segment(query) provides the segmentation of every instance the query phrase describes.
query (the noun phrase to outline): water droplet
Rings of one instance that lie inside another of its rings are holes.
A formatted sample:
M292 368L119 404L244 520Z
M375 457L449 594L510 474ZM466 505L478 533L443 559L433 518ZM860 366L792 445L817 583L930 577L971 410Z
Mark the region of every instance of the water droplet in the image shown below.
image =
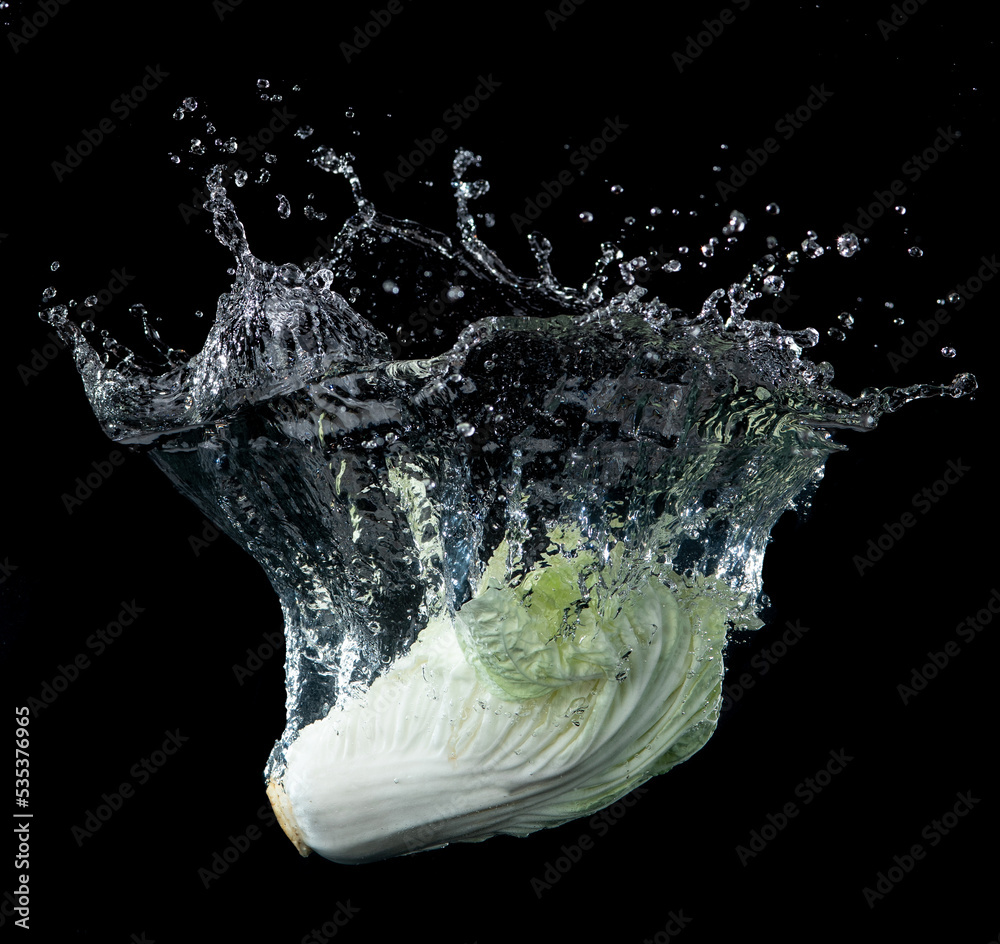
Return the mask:
M53 286L49 286L44 289L42 293L42 300L50 300L56 296L56 290Z
M780 208L778 204L774 203L770 203L766 205L765 210L768 213L772 215L778 215L780 212Z
M901 326L905 324L905 319L898 316L893 319L893 324L898 325L896 326Z
M465 437L471 437L475 432L475 426L467 422L462 422L456 425L456 432Z
M270 81L262 78L257 80L257 89L266 89L270 87Z
M728 223L723 227L722 231L724 235L729 236L744 231L746 224L746 217L739 211L731 211Z
M847 312L843 312L838 315L838 321L845 327L849 328L853 326L854 322L853 316Z
M303 125L295 131L295 137L303 140L314 134L314 129L309 125Z
M712 170L712 171L717 173L722 171L720 170L722 170L721 166L717 165L713 165Z
M579 214L579 220L586 222L592 222L594 218L593 212L588 211L584 211Z
M447 290L446 297L451 301L456 301L464 297L465 293L461 287L453 286Z
M960 299L960 295L955 292L951 292L946 296L947 302L954 304L958 303Z
M884 302L884 307L888 309L894 309L894 303L892 302Z
M399 287L392 279L388 279L383 282L381 286L384 291L390 294L399 294Z
M949 358L953 358L957 355L957 351L954 347L946 346L941 349L941 353L944 357Z
M846 233L837 237L836 244L838 253L845 258L853 256L860 248L860 242L857 236L852 233Z
M781 292L785 284L784 279L777 275L767 275L763 281L763 291L768 294L773 294Z
M701 253L707 258L714 256L715 248L718 243L718 238L712 236L707 243L701 246Z
M259 184L265 184L269 181L271 176L270 172L266 169L262 168L259 173L256 182Z
M899 205L894 207L894 211L901 215L905 215L907 211L905 206Z
M620 185L614 185L610 187L610 192L614 194L620 194L624 192L624 188Z
M651 216L658 216L662 214L662 209L657 206L652 206L649 211Z
M50 270L52 271L56 271L59 269L60 265L59 261L53 261L50 266Z
M909 256L913 258L919 258L924 255L923 250L917 247L910 247L908 251Z
M824 254L824 248L819 244L816 233L812 231L808 231L807 235L807 239L803 240L800 248L811 258L818 258Z
M189 151L194 154L199 155L203 155L205 152L205 148L201 140L197 138L192 138L190 144Z
M281 218L288 219L291 214L291 208L288 199L284 194L278 193L276 197L278 201L278 213Z
M345 112L345 117L349 118L353 118L355 115L354 109L349 107Z
M246 171L242 169L237 169L234 174L234 181L237 187L243 187L247 181L248 175Z
M306 205L303 209L304 214L307 219L323 221L327 218L327 214L324 212L315 210L312 206Z
M194 112L198 106L197 100L193 97L186 97L182 102L183 109L188 112Z
M836 328L830 327L827 332L830 337L835 340L840 341L845 340L846 336L844 332Z
M194 313L194 317L198 318L202 318L204 315L203 311L197 309Z
M666 271L671 272L675 272L679 271L682 267L679 260L670 260L662 266Z
M85 319L81 324L81 328L84 332L89 333L93 332L95 329L95 323L89 319Z
M268 152L264 154L264 158L265 162L269 164L273 164L277 162L277 156L272 153Z

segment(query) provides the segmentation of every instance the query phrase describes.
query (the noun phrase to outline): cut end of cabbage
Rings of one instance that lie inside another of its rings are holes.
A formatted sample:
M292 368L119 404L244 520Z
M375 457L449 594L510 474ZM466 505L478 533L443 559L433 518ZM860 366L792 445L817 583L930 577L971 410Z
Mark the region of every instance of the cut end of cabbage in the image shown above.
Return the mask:
M361 863L501 834L521 836L594 813L700 750L716 728L721 698L726 606L703 586L668 585L654 574L639 587L599 596L582 587L581 574L594 573L582 557L553 556L513 588L503 584L491 562L477 595L456 613L433 617L405 656L373 683L366 697L337 706L326 717L303 728L288 749L280 783L272 781L268 791L282 828L303 855L310 850L339 863Z

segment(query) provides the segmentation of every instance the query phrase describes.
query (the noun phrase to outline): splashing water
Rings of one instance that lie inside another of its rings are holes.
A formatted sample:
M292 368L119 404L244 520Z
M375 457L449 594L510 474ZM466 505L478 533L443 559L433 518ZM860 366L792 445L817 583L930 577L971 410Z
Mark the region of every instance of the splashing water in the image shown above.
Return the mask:
M498 587L541 593L538 574L568 560L580 564L552 637L580 647L584 612L616 613L654 580L720 615L723 625L746 629L760 626L763 550L778 516L822 476L834 430L871 430L881 416L918 397L968 395L977 383L965 373L946 385L868 391L855 399L831 387L832 369L805 356L820 336L745 317L752 304L783 286L781 261L768 252L741 282L713 293L697 313L684 313L646 295L633 276L647 261L627 259L606 243L591 280L578 290L558 283L549 265L549 242L535 236L536 279L514 275L482 240L469 207L489 186L465 177L480 158L459 150L453 167L458 239L381 214L364 195L350 158L320 146L311 164L348 181L356 208L328 253L306 266L265 262L253 255L219 165L206 177L215 236L236 258L233 286L221 298L202 351L192 357L167 347L147 321L146 334L164 363L156 369L106 336L99 351L59 305L40 313L72 348L91 406L109 438L143 450L211 520L260 562L281 600L287 641L287 724L265 771L286 832L332 858L355 861L504 832L520 834L590 813L699 749L718 720L724 637L705 645L712 683L689 705L698 733L626 768L615 781L580 780L570 800L506 819L477 800L435 814L431 836L413 840L417 826L387 801L378 818L403 838L330 847L308 831L292 790L283 790L301 733L335 717L338 732L421 640L459 624L468 658L488 666L499 711L525 674L516 660L489 668L497 622L469 618ZM643 672L623 648L610 653L598 673L612 688ZM606 299L602 288L618 265L627 290ZM857 239L840 237L839 255L857 252ZM415 318L402 316L430 298L436 302ZM803 254L823 253L811 232ZM399 780L388 760L375 773ZM430 678L428 692L435 699L443 683ZM282 217L290 212L288 199L278 194Z

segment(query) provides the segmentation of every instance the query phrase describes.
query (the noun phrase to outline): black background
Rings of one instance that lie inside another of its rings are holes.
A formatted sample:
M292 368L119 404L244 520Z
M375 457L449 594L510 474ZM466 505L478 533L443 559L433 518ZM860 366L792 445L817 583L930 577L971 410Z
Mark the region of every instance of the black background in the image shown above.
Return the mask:
M930 0L885 33L893 4L612 4L589 0L559 22L545 10L409 3L349 62L341 46L372 18L369 4L115 4L71 0L25 43L10 41L42 7L11 3L0 44L6 107L0 223L3 281L4 511L0 548L4 712L14 741L14 713L83 652L92 663L31 721L31 932L20 932L4 907L1 927L37 940L307 940L347 902L357 910L336 940L391 940L422 933L444 942L665 939L671 911L686 918L681 940L936 939L987 943L1000 933L995 904L994 625L966 643L954 630L996 591L992 364L998 287L989 281L898 374L886 359L939 308L935 300L967 280L997 251L993 44L977 12ZM240 685L233 671L282 624L277 601L255 563L221 538L193 553L204 520L143 457L131 456L70 515L62 496L114 450L93 420L68 353L57 352L36 375L22 370L49 341L36 315L42 288L53 283L63 299L101 290L115 268L134 278L103 316L112 327L135 300L162 316L161 331L174 345L195 347L226 281L227 256L205 231L205 214L183 219L198 179L166 160L201 127L169 116L191 94L225 137L254 134L283 105L297 117L275 142L275 185L301 206L304 192L324 187L327 222L279 224L271 202L245 197L252 245L260 257L300 261L349 209L346 195L302 161L313 143L354 151L367 194L385 211L450 230L449 164L457 145L477 151L493 190L479 205L498 220L484 235L511 268L529 275L535 262L511 218L569 163L568 155L617 117L628 129L536 222L553 243L556 276L575 285L589 275L601 240L617 240L629 214L628 253L691 246L683 271L649 285L683 309L741 278L772 232L790 249L812 228L826 246L895 180L904 180L906 216L889 212L869 228L870 243L852 260L828 254L789 276L796 303L776 320L823 333L813 358L832 360L841 389L946 380L968 369L981 381L976 398L913 403L867 435L843 434L808 518L783 517L764 566L770 625L728 652L730 695L745 672L754 686L731 701L710 744L601 826L585 819L520 840L503 837L358 868L298 857L278 828L262 821L262 766L283 725L283 659L276 653ZM970 469L876 564L859 574L855 560L952 462ZM449 138L412 178L390 191L383 174L439 125ZM696 248L719 231L734 207L751 221L737 244L698 271ZM896 687L952 639L961 653L905 706ZM716 185L769 136L781 146L725 204ZM918 842L927 855L871 908L862 893ZM105 117L116 129L60 181L52 165ZM71 831L125 782L136 791L95 834L79 843ZM791 800L800 812L745 865L736 850ZM143 612L100 657L85 642L132 600ZM171 730L188 741L144 784L130 772ZM253 824L261 836L207 888L199 873ZM488 75L500 84L457 131L442 116ZM813 84L834 93L787 142L774 124L808 100ZM932 849L922 830L954 806L960 791L980 800ZM124 121L111 108L150 68L168 75ZM795 788L826 765L833 750L853 758L808 805ZM941 127L962 133L915 182L901 168L932 145ZM681 70L675 57L726 8L735 18ZM549 888L536 884L583 835L590 847ZM761 672L789 620L810 628L789 651ZM0 896L16 887L12 842L0 858ZM846 342L825 337L842 309L856 316ZM284 101L260 103L255 81L264 76ZM318 130L307 144L291 137L306 122Z

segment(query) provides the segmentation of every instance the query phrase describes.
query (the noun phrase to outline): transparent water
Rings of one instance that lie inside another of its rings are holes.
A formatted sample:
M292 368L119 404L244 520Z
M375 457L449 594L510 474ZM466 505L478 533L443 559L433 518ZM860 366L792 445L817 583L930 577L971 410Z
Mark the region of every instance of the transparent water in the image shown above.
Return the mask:
M550 555L589 556L576 607L609 605L653 577L702 587L723 609L730 627L752 629L760 625L762 559L771 528L822 476L837 431L871 431L882 416L921 396L964 396L977 388L970 374L946 384L867 391L855 398L834 388L831 365L808 359L819 334L752 319L753 309L783 284L786 260L766 251L741 281L712 293L698 312L674 309L633 283L642 264L605 244L588 283L576 289L559 283L547 263L551 246L536 238L537 277L510 272L482 239L469 205L489 189L486 181L469 179L479 159L459 150L452 175L458 227L452 237L381 213L365 197L349 156L318 146L311 162L350 186L355 208L329 252L305 267L255 257L231 196L247 175L215 166L206 181L215 236L234 256L233 287L221 297L204 346L194 357L168 347L147 323L156 364L71 319L65 305L48 306L40 315L71 345L93 411L111 439L144 451L201 511L260 563L281 600L287 643L287 726L272 753L265 776L280 782L289 749L303 728L363 699L375 680L403 658L431 620L456 613L478 594L489 560L503 547L504 580L516 588ZM835 246L846 257L859 249L846 235ZM626 680L630 667L623 653L612 681ZM572 638L572 611L553 631ZM606 297L606 287L622 277L626 291ZM439 301L414 319L417 300ZM738 213L730 222L730 234L745 226ZM624 555L624 566L608 567L613 553Z

